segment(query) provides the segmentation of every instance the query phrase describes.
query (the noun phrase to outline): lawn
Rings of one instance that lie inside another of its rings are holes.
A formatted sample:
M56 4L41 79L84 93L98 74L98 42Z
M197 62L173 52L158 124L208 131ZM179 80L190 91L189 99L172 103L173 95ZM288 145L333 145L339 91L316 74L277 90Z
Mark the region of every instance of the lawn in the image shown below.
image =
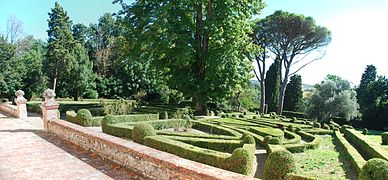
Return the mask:
M356 175L350 166L349 162L345 160L344 156L339 149L337 149L333 141L333 137L329 135L322 135L321 137L322 139L320 147L317 149L308 150L302 153L295 153L293 154L295 158L297 166L297 174L309 176L314 177L317 179L357 179Z

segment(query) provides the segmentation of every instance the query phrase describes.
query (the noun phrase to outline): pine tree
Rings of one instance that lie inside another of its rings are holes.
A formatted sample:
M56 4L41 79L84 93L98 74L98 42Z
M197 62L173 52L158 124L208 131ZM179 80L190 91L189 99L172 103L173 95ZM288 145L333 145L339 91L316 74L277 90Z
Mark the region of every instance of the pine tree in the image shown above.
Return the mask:
M51 82L53 82L53 88L55 92L57 85L61 87L59 93L60 94L65 94L66 90L65 88L66 84L66 76L68 76L71 70L74 66L75 61L73 56L75 44L71 29L71 22L67 13L59 4L60 3L56 2L55 6L49 14L48 25L49 29L47 30L48 36L47 59L45 65L47 69L47 74Z
M280 87L280 76L281 74L280 69L281 63L279 59L275 59L274 63L270 66L266 74L265 84L266 84L265 88L265 92L266 96L265 97L266 103L268 106L268 112L276 112L278 107L278 103Z
M285 93L284 108L285 110L292 111L299 111L301 110L302 96L303 98L302 83L301 76L299 75L295 75L293 76L292 76L290 81L287 85Z

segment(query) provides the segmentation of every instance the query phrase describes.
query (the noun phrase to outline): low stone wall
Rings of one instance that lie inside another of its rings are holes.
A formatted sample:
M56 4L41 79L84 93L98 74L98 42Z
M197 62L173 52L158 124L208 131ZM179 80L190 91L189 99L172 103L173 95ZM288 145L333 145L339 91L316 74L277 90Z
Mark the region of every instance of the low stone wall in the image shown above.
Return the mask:
M146 177L152 179L156 179L160 180L165 179L232 179L236 180L243 179L255 179L250 177L242 175L210 166L196 162L181 158L177 156L154 149L126 140L91 130L85 128L62 120L55 119L47 121L47 130L61 138L81 146L86 149L94 152L117 163L136 171Z
M10 103L1 103L0 106L0 111L6 112L7 113L15 117L18 117L18 110L17 106L9 104Z

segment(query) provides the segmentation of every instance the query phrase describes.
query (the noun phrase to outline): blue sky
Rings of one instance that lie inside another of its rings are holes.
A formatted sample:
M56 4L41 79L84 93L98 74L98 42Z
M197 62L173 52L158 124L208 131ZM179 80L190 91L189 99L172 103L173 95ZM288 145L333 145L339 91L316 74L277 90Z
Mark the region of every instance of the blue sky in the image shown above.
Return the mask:
M374 64L377 68L379 74L388 76L388 58L386 54L388 50L388 0L264 0L267 6L259 17L264 17L271 14L276 10L282 10L313 17L319 25L325 26L331 30L333 39L331 44L326 49L326 55L320 60L308 66L299 72L302 76L303 83L312 84L318 83L328 74L333 74L338 75L358 85L361 75L367 64ZM23 24L25 34L30 34L37 38L45 40L47 37L47 25L48 13L53 6L55 1L51 0L1 0L0 5L0 32L4 32L8 17L12 15L21 20ZM91 23L96 23L99 17L106 12L117 12L120 8L118 4L113 5L111 0L59 0L58 2L63 6L74 23L83 23L87 25Z

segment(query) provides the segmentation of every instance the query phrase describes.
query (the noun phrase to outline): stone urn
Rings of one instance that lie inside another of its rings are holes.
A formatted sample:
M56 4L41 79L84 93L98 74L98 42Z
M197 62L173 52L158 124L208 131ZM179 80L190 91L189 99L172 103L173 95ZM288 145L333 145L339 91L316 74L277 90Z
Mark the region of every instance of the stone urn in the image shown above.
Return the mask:
M58 104L55 100L55 96L56 96L55 92L51 89L48 89L44 91L43 94L44 99L45 99L43 103L42 101L42 105L47 106L58 106Z
M15 93L16 98L15 101L18 105L19 104L26 103L27 101L24 97L25 94L24 91L20 90L17 90Z

